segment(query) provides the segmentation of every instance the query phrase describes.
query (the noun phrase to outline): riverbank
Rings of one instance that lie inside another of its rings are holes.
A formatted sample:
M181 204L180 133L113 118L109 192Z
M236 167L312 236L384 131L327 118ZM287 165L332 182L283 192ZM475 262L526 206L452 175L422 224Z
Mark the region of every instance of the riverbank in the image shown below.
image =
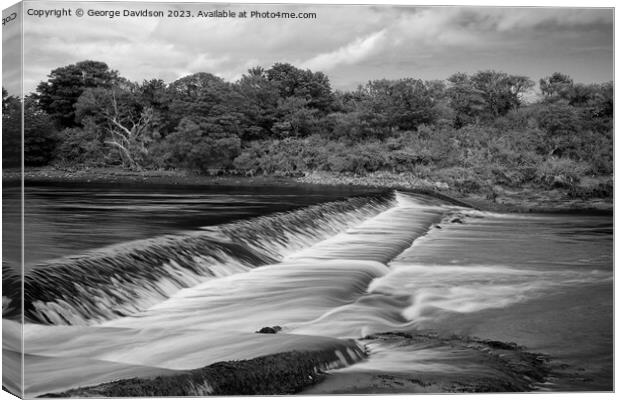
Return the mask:
M408 174L397 174L380 172L362 176L341 175L337 176L326 173L313 173L297 179L298 181L312 184L335 185L351 185L404 190L441 197L454 199L478 209L488 211L522 213L532 212L555 213L573 213L578 212L611 214L613 210L613 197L597 197L595 192L590 196L584 196L580 197L572 196L568 190L558 188L547 190L534 186L525 186L518 188L507 187L496 185L491 188L463 190L456 189L445 182L420 179ZM593 182L591 186L596 186L600 182Z
M26 168L24 175L25 181L30 184L49 183L73 183L132 184L181 185L196 186L207 185L222 185L265 186L269 185L278 186L284 186L301 185L290 177L263 176L250 177L226 175L212 175L208 176L196 174L186 170L138 171L132 171L119 168L87 168L71 170L58 169L51 167L43 167L41 168ZM19 182L21 178L19 169L3 170L3 183L11 183Z
M204 185L239 186L267 186L290 187L319 186L342 186L353 187L362 191L374 191L382 189L398 189L438 197L461 204L487 211L508 212L579 212L612 214L613 210L613 198L609 197L584 196L578 197L570 194L568 190L557 188L550 190L543 190L534 186L526 186L518 188L495 186L489 190L457 190L444 182L419 179L409 174L375 173L364 176L338 175L327 173L309 173L300 177L294 177L267 175L247 176L227 175L200 175L187 170L131 171L118 168L87 168L71 170L64 170L51 167L27 168L23 177L28 184L77 183L179 185L200 186ZM3 170L3 183L14 184L20 181L21 175L18 169Z

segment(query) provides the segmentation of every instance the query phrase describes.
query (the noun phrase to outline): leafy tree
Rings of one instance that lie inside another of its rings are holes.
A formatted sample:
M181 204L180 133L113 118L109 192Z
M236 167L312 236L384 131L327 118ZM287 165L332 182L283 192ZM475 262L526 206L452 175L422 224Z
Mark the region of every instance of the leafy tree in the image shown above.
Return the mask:
M489 70L477 72L470 78L474 86L479 92L485 102L485 108L488 114L493 118L504 115L509 111L520 107L522 103L522 95L528 90L533 87L534 83L525 76L510 75L503 72L499 72Z
M239 137L226 131L221 124L214 123L205 118L183 118L173 133L166 138L168 150L167 160L171 165L195 169L206 173L211 169L224 169L232 167L232 162L241 153L241 142Z
M112 70L103 62L87 60L55 69L50 74L47 81L40 83L37 87L35 97L41 108L50 115L60 128L72 127L77 126L74 107L78 99L87 88L109 88L121 81L117 71Z
M550 102L561 100L569 101L574 84L572 78L569 76L555 71L551 76L539 80L539 83L541 91L545 98L545 101Z
M434 108L435 106L436 87L434 87L432 92L424 81L413 79L402 79L392 83L386 109L389 123L397 127L402 130L412 130L423 124L430 124L434 122L436 117Z
M307 136L313 133L319 123L319 111L310 107L308 101L302 99L297 97L288 97L290 98L281 99L276 110L277 122L273 125L272 130L278 137L299 136Z
M353 140L359 140L366 139L373 136L373 132L368 124L363 121L361 113L358 111L351 111L349 112L339 112L330 114L327 118L330 132L333 132L330 136L331 138L340 140L344 139Z
M416 129L420 125L433 123L436 119L436 105L437 87L434 83L430 85L420 80L408 78L397 80L379 80L368 82L365 86L358 89L358 109L362 114L361 119L374 128L377 137L382 137L390 133L395 129L408 130Z
M559 104L550 104L543 107L539 110L538 119L539 125L547 134L547 150L550 155L555 155L560 156L567 151L572 137L578 135L582 127L582 121L580 111L576 108L566 104L557 103Z
M56 132L54 124L51 118L44 111L40 110L35 100L31 96L27 96L24 102L24 164L27 166L38 166L48 164L54 156L54 152L56 145Z
M92 118L84 119L82 127L66 128L58 134L59 138L55 151L55 157L54 162L61 166L74 166L79 165L102 166L115 163L117 157L110 157L109 152L104 142L105 138L104 134L99 126L97 126Z
M3 165L21 165L21 119L24 115L26 165L45 165L53 155L56 164L89 165L121 165L132 168L188 168L208 173L234 168L247 174L265 173L298 176L309 171L330 171L343 174L400 173L403 178L445 184L457 190L482 192L496 185L516 186L530 183L548 187L559 184L578 194L581 176L592 173L594 180L613 173L613 84L575 84L570 77L557 72L539 81L544 100L524 106L524 94L534 85L527 77L488 70L473 74L455 73L446 82L412 79L374 80L352 91L334 92L326 75L279 62L268 69L253 67L235 84L205 72L188 75L168 84L158 79L133 83L122 78L103 63L87 61L55 69L37 89L37 94L23 102L3 91ZM591 193L610 193L611 183L606 186ZM56 135L53 124L64 129Z
M2 88L2 110L3 114L8 113L15 109L15 108L19 108L20 104L19 98L15 96L11 95L9 95L7 90L3 87Z
M455 121L455 126L460 127L469 123L495 119L506 114L512 110L518 109L523 103L523 94L533 87L534 83L526 77L508 74L490 70L478 72L471 76L461 73L454 74L447 80L452 84L447 93L451 99L450 103L456 114Z
M195 115L214 115L217 111L218 106L222 106L227 97L231 93L230 84L226 83L220 78L208 73L197 73L179 79L170 84L168 88L170 103L169 108L171 112L170 118L174 121L180 121L183 117Z
M302 70L287 63L275 63L266 73L267 79L275 83L281 98L296 97L305 100L308 107L317 109L324 113L330 112L334 99L328 77L321 72L313 72L309 70Z
M586 109L590 112L590 116L594 118L611 118L613 115L613 82L610 82L602 84L575 84L572 88L570 95L569 104L576 107L580 107Z
M614 83L610 81L602 84L598 85L598 92L594 100L592 105L593 109L593 115L597 117L613 119L614 113Z
M454 110L455 114L454 126L458 128L477 121L482 114L486 106L485 100L482 91L476 87L468 75L461 73L457 73L448 78L451 85L447 91L448 96L450 99L450 107Z
M8 94L8 92L2 87L2 146L3 168L17 167L21 166L22 148L21 144L22 132L22 108L20 98Z
M274 82L268 79L266 71L260 67L256 67L249 70L248 73L243 75L236 86L245 99L244 112L248 120L248 126L245 133L244 138L250 140L264 138L272 135L272 128L278 117L278 104L281 99L278 87Z
M170 125L176 127L183 118L210 118L212 123L221 123L232 132L238 135L242 134L243 127L247 126L246 117L243 112L245 101L242 95L229 83L225 82L220 78L208 73L198 73L181 78L168 86L168 93L170 101L167 117Z
M141 104L146 107L151 107L158 110L163 110L167 109L169 101L170 100L167 95L167 84L161 79L152 79L150 80L144 80L141 85L134 85L137 96L140 103Z

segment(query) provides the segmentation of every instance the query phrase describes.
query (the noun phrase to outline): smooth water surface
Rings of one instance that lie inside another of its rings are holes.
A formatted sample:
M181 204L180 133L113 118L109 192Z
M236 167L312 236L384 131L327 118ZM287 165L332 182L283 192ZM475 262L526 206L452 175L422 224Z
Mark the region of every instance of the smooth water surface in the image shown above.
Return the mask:
M105 184L63 184L39 186L27 185L24 196L25 251L24 260L27 269L36 263L118 243L189 230L270 213L286 211L316 203L340 199L363 191L346 188L338 188L317 190L310 187L271 187L267 186L251 187L244 186L236 187L207 186ZM19 260L19 235L6 233L19 231L21 205L16 200L21 195L19 187L4 188L3 215L4 238L9 239L3 257L11 263Z

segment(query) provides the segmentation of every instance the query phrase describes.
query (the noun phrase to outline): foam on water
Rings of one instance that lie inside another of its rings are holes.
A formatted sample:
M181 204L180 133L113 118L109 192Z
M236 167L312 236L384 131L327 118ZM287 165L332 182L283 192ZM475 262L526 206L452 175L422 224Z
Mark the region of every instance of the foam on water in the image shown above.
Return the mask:
M446 212L446 208L424 206L407 197L403 194L399 194L397 206L363 222L358 225L306 249L290 255L284 260L288 261L305 260L320 260L343 259L368 260L377 261L385 264L409 247L413 241L425 234L433 224L439 222Z
M187 325L202 329L232 329L255 330L267 325L285 325L307 322L355 301L364 295L372 280L389 273L385 263L410 246L415 239L426 233L432 224L440 220L446 211L436 206L426 207L412 199L405 199L403 194L397 205L343 232L287 257L280 263L253 269L247 273L230 276L224 279L211 280L179 292L166 301L160 303L132 317L108 321L105 326L172 326ZM200 314L199 310L210 310Z
M375 393L377 389L390 393L494 392L534 391L538 382L543 381L550 371L544 357L535 353L530 353L513 344L478 339L454 335L443 337L430 333L418 332L416 333L385 333L368 336L361 340L365 346L369 356L366 362L356 364L332 372L325 381L304 392L304 394L329 394L336 390L340 393Z
M199 232L126 244L124 251L118 248L51 263L27 276L29 296L26 307L30 320L57 325L25 324L24 331L27 354L48 358L28 361L36 376L49 367L49 358L67 361L66 371L75 371L77 365L93 360L105 372L120 364L132 366L127 371L142 367L181 371L195 370L220 361L245 360L293 351L327 351L330 355L317 368L341 368L360 360L353 340L379 332L412 330L455 315L475 315L486 310L506 308L585 285L609 285L612 281L612 268L606 268L607 259L581 255L583 262L576 263L570 248L584 249L563 237L566 223L549 224L549 217L491 216L396 191L395 195L352 199L204 229ZM365 340L371 355L370 361L350 367L352 371L378 369L397 373L407 364L414 373L457 373L482 379L493 374L508 378L500 364L476 367L487 360L477 347L472 352L465 340L456 351L449 342L410 342L406 345ZM212 381L191 379L194 393L216 393ZM532 232L540 233L554 251L542 246L527 252L540 238L532 236ZM257 334L258 329L279 325L283 329L276 335ZM52 381L41 378L36 384L38 392L55 387ZM97 384L90 376L84 376L84 383ZM518 380L518 388L529 386Z
M339 233L348 228L353 227L398 204L394 193L386 193L381 195L352 198L346 201L326 203L301 209L296 211L255 218L203 229L219 237L223 237L235 243L240 243L278 260L315 244Z
M165 299L182 288L195 285L207 278L232 274L245 271L255 266L270 262L271 258L239 246L215 241L207 237L189 234L184 236L167 237L133 243L123 247L116 246L83 256L59 260L31 270L25 278L25 319L42 323L83 325L130 315Z
M417 265L395 264L390 273L372 282L369 288L369 293L388 293L396 295L410 296L411 305L404 310L402 315L410 321L419 322L429 319L434 319L454 313L470 313L492 308L503 308L512 304L529 300L547 294L549 290L567 286L610 281L613 277L605 271L594 270L590 271L569 270L563 271L542 271L518 269L501 266L470 265L466 266L442 265Z
M25 277L25 316L28 321L52 324L91 324L135 314L168 298L181 289L194 286L206 280L247 271L254 267L279 261L286 255L312 245L392 207L396 203L392 194L354 198L344 201L327 203L298 210L207 228L197 232L137 241L109 247L82 255L52 261L33 267ZM10 297L3 301L6 318L20 313L10 309ZM10 279L11 274L6 274L4 279Z
M333 308L353 301L363 294L372 280L388 272L384 264L368 261L332 260L319 263L313 262L284 263L257 268L246 273L208 281L194 287L182 290L167 300L131 317L107 321L103 326L130 327L177 327L188 326L206 331L219 330L233 330L252 332L264 326L280 325L285 326L290 323L312 319Z
M268 232L280 238L275 245L269 245L269 236L252 234L249 225L235 224L240 236L234 237L231 224L195 234L199 238L221 244L230 244L254 254L265 251L274 256L282 256L288 251L290 255L282 261L225 275L230 270L231 260L225 259L216 264L224 273L208 263L214 278L197 283L188 282L189 287L178 290L167 298L147 306L142 310L135 309L125 317L104 318L86 327L46 327L39 325L26 325L27 353L44 357L60 357L147 366L153 368L176 369L197 368L219 360L241 359L292 349L314 348L323 340L320 331L308 336L294 330L296 325L319 319L323 316L364 298L372 281L390 272L385 263L405 249L443 215L441 208L434 205L427 206L402 196L397 202L389 200L379 207L375 204L352 217L348 210L341 222L329 223L330 229L310 234L304 233L300 222L289 230L273 222L284 218L290 224L291 215L278 216L272 220L264 219L259 225L271 224ZM356 353L353 349L344 349L334 353L336 359L321 368L339 368ZM285 245L296 235L306 236L307 250L289 251L298 247ZM285 329L276 336L253 334L262 327L280 325ZM310 237L319 238L348 224L358 225L312 245ZM350 251L338 252L338 247L351 247ZM188 277L180 269L174 275ZM402 308L402 304L394 303L393 309ZM313 222L309 226L314 230L318 225ZM310 215L317 216L315 209Z

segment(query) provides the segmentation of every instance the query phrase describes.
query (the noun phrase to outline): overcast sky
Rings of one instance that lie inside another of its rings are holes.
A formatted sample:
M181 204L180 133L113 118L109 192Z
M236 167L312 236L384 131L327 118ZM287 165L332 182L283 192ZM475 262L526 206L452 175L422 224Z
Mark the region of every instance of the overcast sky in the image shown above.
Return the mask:
M89 17L43 18L24 16L24 90L27 94L55 68L87 59L103 61L131 80L161 78L168 82L194 72L210 72L230 81L238 79L249 68L258 65L268 67L277 62L289 62L299 67L326 72L335 89L350 89L371 79L410 77L426 79L445 79L455 72L471 73L485 69L494 69L528 76L536 80L558 70L581 82L599 82L613 80L613 13L612 9L451 7L355 6L244 5L175 5L176 9L200 10L316 12L317 19L295 20L259 19L139 18L105 18ZM48 1L26 5L24 9L61 7L105 10L130 9L169 10L171 5L126 2L124 7L111 3L65 3ZM17 86L6 81L11 72L5 69L5 85L17 92Z

